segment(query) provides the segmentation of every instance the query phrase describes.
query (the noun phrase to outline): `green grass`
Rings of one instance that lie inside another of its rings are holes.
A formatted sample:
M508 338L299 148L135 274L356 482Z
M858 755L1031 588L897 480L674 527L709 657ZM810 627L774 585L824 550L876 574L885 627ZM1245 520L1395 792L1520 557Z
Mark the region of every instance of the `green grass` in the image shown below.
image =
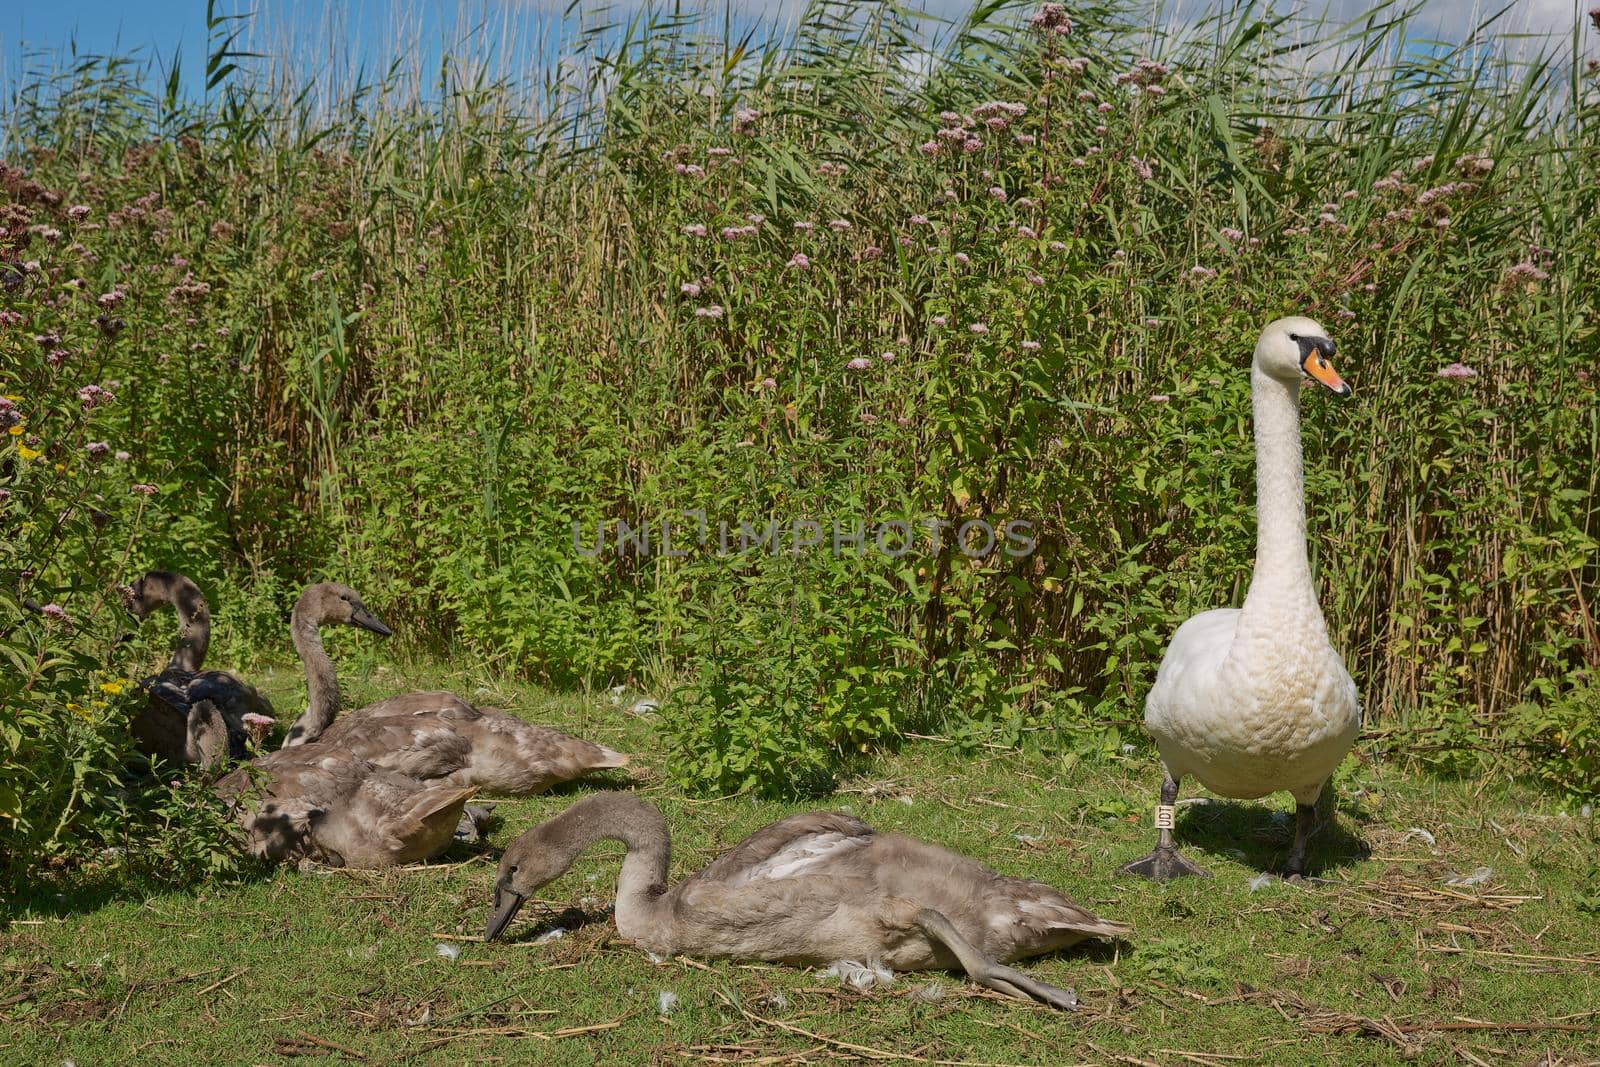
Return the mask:
M1339 829L1321 838L1312 858L1325 882L1247 888L1256 872L1281 860L1289 841L1288 801L1185 806L1179 837L1216 878L1159 886L1113 877L1116 866L1148 848L1156 768L1146 757L1071 766L1043 756L919 741L874 762L833 797L880 828L911 833L963 850L1008 873L1047 880L1136 931L1124 945L1095 945L1023 965L1044 980L1077 988L1083 1010L1068 1016L1002 999L948 974L902 976L887 988L861 994L815 972L723 961L653 961L618 939L606 916L621 848L601 845L526 909L504 944L479 944L498 847L599 784L500 805L490 851L455 850L438 865L388 872L277 869L239 885L102 902L71 892L37 898L1 938L0 1060L10 1063L270 1063L295 1054L389 1062L665 1063L678 1062L1268 1063L1527 1062L1546 1052L1566 1063L1592 1056L1600 1028L1593 819L1567 818L1548 797L1499 782L1445 781L1410 773L1368 745L1341 777ZM445 685L638 754L631 786L665 811L674 831L679 876L797 805L740 799L691 801L655 773L663 755L651 723L614 708L608 696L562 697L443 671L379 672L348 686L355 699L407 685ZM295 674L281 669L264 679L281 712L294 708ZM589 921L542 945L537 935L581 906ZM1494 872L1481 886L1449 888L1445 879L1484 866ZM670 1016L657 1013L659 991L679 996ZM437 953L441 941L462 949L454 962ZM1539 1029L1471 1028L1474 1021ZM1436 835L1429 847L1410 827Z

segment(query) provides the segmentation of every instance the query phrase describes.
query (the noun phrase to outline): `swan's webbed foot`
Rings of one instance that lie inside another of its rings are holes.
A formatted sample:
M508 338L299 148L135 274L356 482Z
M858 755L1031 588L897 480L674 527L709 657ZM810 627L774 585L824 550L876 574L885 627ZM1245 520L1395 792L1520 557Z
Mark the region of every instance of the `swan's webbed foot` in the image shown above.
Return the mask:
M1008 966L991 963L987 968L967 972L973 981L982 986L1021 1000L1038 1002L1059 1010L1070 1011L1077 1010L1079 1003L1074 989L1058 987L1032 978Z
M464 808L453 835L453 840L472 844L480 843L485 839L495 805L486 803L485 805L469 805Z
M1018 999L1038 1002L1059 1010L1076 1010L1078 1003L1075 991L1042 982L991 959L980 949L967 940L947 917L935 909L921 909L916 921L919 928L931 939L942 944L956 957L964 971L977 984Z
M1118 874L1131 874L1158 882L1165 882L1175 878L1189 876L1210 877L1209 872L1189 861L1178 853L1174 839L1175 812L1174 808L1179 790L1179 780L1169 774L1164 780L1160 792L1160 800L1156 815L1158 842L1153 852L1147 856L1119 867Z
M1211 877L1210 872L1188 860L1175 847L1158 845L1151 854L1122 866L1117 873L1134 875L1158 882L1165 882L1176 878L1190 876Z

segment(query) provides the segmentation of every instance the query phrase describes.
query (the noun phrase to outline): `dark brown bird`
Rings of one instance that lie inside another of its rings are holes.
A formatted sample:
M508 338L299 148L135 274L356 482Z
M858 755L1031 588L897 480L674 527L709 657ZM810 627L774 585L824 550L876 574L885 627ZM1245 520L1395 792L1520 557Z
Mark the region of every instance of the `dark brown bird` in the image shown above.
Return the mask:
M149 698L130 724L139 750L175 764L197 764L210 770L226 761L247 758L247 715L274 717L272 706L256 689L228 672L202 669L210 639L210 617L206 600L197 585L183 574L154 570L120 590L127 609L141 621L160 608L171 606L179 617L178 639L170 662L162 672L140 681Z
M581 852L600 839L620 840L627 848L618 884L615 917L619 934L656 953L762 960L821 967L843 961L877 961L892 970L960 969L981 986L1066 1010L1076 1006L1076 994L1032 978L1004 964L1070 946L1090 936L1121 937L1132 928L1097 917L1047 884L1002 876L974 860L926 842L896 834L880 834L854 816L829 811L794 815L759 831L674 887L667 888L671 846L667 824L655 807L632 794L610 792L592 795L518 838L502 856L485 939L499 937L527 897L568 870Z

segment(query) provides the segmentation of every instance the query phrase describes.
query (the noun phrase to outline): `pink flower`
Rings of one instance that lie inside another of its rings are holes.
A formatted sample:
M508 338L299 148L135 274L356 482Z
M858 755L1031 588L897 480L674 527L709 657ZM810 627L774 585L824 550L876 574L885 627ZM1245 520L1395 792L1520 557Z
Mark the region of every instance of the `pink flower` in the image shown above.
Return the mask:
M79 204L68 208L67 213L68 217L75 221L81 220L87 217L91 211L90 206Z
M1144 319L1144 325L1148 328L1156 328L1160 326L1160 320L1152 317Z
M1003 202L1007 200L1007 193L1002 187L996 186L991 186L987 191L990 197L998 201Z
M1151 394L1149 400L1154 403L1164 404L1170 402L1170 396L1165 394Z
M1029 26L1042 33L1063 36L1071 32L1072 25L1064 4L1055 2L1042 3L1036 13L1029 19Z
M251 712L247 712L241 716L242 721L245 725L270 726L275 724L277 720L273 717Z
M150 484L141 483L131 486L131 491L137 494L148 496L156 494L158 490L156 486Z
M1217 272L1213 269L1200 265L1196 265L1190 269L1189 273L1191 277L1197 280L1205 280L1216 277Z
M694 315L698 318L705 318L714 320L722 318L725 312L724 308L719 305L714 304L695 309Z
M1087 167L1087 160L1082 157L1076 157L1071 160L1071 165L1075 168L1081 169Z
M980 321L969 324L969 331L975 335L983 335L988 333L988 326L984 323Z
M848 168L845 164L831 161L824 161L818 165L817 170L820 175L826 177L841 177L847 172Z
M131 459L131 454L124 450L118 450L114 455L114 459L120 462L126 462Z
M1240 230L1230 227L1222 227L1218 232L1223 239L1231 243L1236 244L1240 243L1245 235Z
M893 363L896 358L896 353L892 351L886 351L881 354L880 359L886 363Z
M929 225L929 219L926 215L920 214L913 214L908 221L913 225L925 226Z
M1064 242L1057 240L1052 240L1048 245L1049 250L1056 252L1066 251L1066 246Z
M963 141L962 147L965 153L975 153L982 149L982 140L976 137L969 137Z
M965 265L970 264L970 256L963 252L956 252L953 257L958 264Z
M1128 161L1142 181L1150 181L1153 177L1153 170L1149 164L1137 156L1130 156Z
M917 149L920 154L930 158L939 154L941 146L938 141L931 140L919 144Z
M1448 379L1469 379L1477 377L1477 372L1472 368L1460 362L1453 362L1437 371L1437 376Z
M930 319L931 324L936 327L943 327L947 325L948 321L947 316L941 315L935 315Z
M772 378L768 377L763 379L759 384L759 388L770 391L777 389L777 382Z
M1103 102L1096 106L1097 113L1107 114L1113 111L1114 109L1113 105L1108 102Z
M827 223L828 227L833 231L842 233L848 231L852 228L852 224L848 220L842 219L834 219Z
M97 458L109 454L111 450L108 442L100 441L88 442L85 446L85 450L90 457Z
M1037 287L1041 287L1045 284L1046 280L1043 276L1035 272L1030 272L1025 275L1027 281L1032 285Z
M1028 351L1038 351L1041 347L1040 342L1025 339L1021 343L1021 349Z
M685 282L680 285L680 293L685 296L693 298L699 296L701 292L701 286L694 281Z
M867 261L873 261L881 257L883 251L882 248L876 245L868 245L860 254L861 259Z
M811 265L809 259L804 253L796 252L788 262L788 266L792 267L799 270L809 270Z
M98 406L115 400L115 395L108 390L96 384L82 386L76 393L85 410L91 410Z
M751 134L755 125L761 117L761 112L753 108L745 107L735 110L733 117L734 132L742 134Z
M70 621L69 614L58 604L53 602L44 605L40 610L45 617L55 621Z
M869 360L864 357L857 357L850 360L846 365L848 370L857 371L868 369L871 365Z
M802 232L808 232L814 230L815 223L803 220L794 222L793 229Z
M1024 225L1018 225L1016 231L1017 235L1025 239L1033 239L1038 237L1037 233L1031 227Z
M693 237L705 237L707 234L707 227L701 223L692 223L682 227L681 231L683 235Z

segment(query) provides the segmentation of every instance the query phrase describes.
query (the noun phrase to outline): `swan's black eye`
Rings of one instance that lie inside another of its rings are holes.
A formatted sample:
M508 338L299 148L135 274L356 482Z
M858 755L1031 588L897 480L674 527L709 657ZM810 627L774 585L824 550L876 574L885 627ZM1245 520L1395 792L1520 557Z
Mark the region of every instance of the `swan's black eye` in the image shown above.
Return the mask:
M1290 333L1288 336L1291 341L1299 342L1301 338L1298 334Z

